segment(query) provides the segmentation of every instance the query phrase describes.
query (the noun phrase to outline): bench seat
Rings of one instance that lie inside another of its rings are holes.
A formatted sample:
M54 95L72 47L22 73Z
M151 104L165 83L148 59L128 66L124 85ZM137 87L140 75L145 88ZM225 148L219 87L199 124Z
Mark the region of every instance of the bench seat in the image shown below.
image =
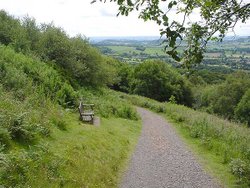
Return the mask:
M82 121L89 122L93 124L94 120L94 112L93 107L94 109L94 104L83 104L81 101L80 104L78 108L80 116L80 118Z

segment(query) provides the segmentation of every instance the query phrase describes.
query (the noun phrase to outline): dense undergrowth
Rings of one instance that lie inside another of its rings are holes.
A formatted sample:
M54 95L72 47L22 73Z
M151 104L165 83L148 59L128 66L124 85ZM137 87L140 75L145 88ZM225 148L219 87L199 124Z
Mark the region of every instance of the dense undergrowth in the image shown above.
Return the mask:
M217 162L219 164L223 164L227 168L229 172L235 176L236 181L230 180L235 184L227 185L234 188L235 186L242 187L250 187L250 130L246 126L231 122L203 112L196 111L187 107L178 105L171 103L160 103L150 99L144 98L137 96L125 95L124 97L130 101L135 105L143 107L148 108L156 112L165 114L167 118L172 119L181 130L187 134L190 139L198 140L197 145L202 148L209 153L220 158ZM215 172L218 174L224 172Z

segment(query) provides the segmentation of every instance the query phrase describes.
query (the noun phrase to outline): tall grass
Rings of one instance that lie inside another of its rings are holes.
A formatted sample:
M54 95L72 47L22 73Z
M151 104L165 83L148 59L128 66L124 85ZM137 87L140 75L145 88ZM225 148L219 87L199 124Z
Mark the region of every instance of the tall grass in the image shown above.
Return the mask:
M240 187L246 187L250 186L250 130L247 126L228 121L206 113L197 111L184 106L168 103L160 103L153 100L137 96L133 96L125 95L124 97L126 98L134 104L143 107L148 108L154 111L164 113L169 118L173 120L186 132L188 132L190 138L194 139L199 140L199 145L212 154L220 157L220 163L224 164L230 169L232 174L237 178L236 184Z
M79 122L76 114L66 113L62 120L66 123L67 131L62 131L58 129L54 128L49 139L42 139L39 144L32 146L27 149L22 149L0 154L0 185L8 187L117 187L122 170L126 163L128 158L134 147L140 131L140 122L122 119L102 119L102 125L97 128L90 125L84 125Z

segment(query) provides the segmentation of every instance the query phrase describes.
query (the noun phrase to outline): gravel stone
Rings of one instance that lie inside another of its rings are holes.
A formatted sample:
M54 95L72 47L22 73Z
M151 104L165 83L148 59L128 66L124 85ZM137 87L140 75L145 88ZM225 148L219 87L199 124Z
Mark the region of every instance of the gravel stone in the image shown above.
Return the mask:
M195 158L175 132L173 128L167 123L165 119L158 115L142 108L137 108L138 113L140 114L143 122L143 129L136 148L129 165L127 172L125 172L123 179L120 185L120 188L220 188L219 184L204 171Z

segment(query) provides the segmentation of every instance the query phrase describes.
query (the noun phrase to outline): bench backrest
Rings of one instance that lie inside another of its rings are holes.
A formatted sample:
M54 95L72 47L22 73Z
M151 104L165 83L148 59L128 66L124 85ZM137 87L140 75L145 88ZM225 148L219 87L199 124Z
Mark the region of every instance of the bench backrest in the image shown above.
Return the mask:
M80 114L84 113L84 110L89 109L91 109L93 112L94 108L94 104L84 104L83 105L82 100L79 105L78 109L80 113Z
M78 109L80 114L84 113L83 112L82 102L80 102Z

